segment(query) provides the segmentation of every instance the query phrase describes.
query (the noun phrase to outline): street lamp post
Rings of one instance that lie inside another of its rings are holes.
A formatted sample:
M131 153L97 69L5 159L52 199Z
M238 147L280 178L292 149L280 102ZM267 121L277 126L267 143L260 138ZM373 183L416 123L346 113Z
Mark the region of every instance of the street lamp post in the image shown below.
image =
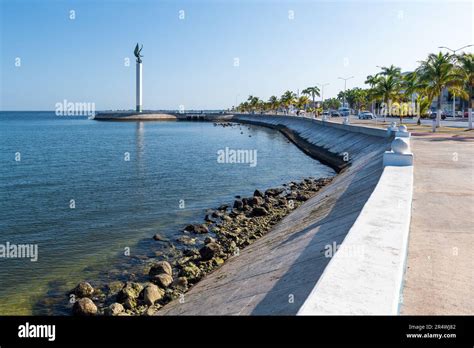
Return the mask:
M346 103L346 86L347 80L354 78L354 76L351 76L346 78L340 77L337 78L343 80L344 80L344 97L343 99L344 103L344 107Z
M324 87L330 84L328 83L320 84L318 83L317 85L321 86L321 105L323 105L324 99ZM323 109L324 111L324 106Z
M343 105L345 108L346 100L346 88L347 80L354 78L354 76L351 76L346 78L340 77L337 78L343 80L344 80L344 92ZM349 114L345 120L345 123L348 124L349 122Z
M468 129L473 129L472 115L471 100L469 100L468 103ZM473 44L470 44L457 49L452 49L445 46L439 46L438 48L442 49L446 49L454 53L452 54L456 56L456 52L466 48L474 46ZM455 116L455 94L453 94L453 104L452 106L453 120ZM438 114L437 117L440 117L440 110L438 110Z

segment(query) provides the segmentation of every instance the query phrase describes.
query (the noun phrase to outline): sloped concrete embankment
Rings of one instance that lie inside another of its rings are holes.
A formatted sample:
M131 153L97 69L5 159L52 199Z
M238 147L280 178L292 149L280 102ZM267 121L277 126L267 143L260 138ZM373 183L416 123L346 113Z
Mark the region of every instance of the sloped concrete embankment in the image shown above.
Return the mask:
M318 151L327 156L323 160L340 172L331 183L281 221L272 231L241 251L240 255L232 257L220 268L196 284L185 296L185 301L173 301L156 314L163 315L191 315L195 314L208 315L280 315L284 314L291 315L297 314L305 302L312 293L331 259L330 255L333 247L341 244L353 226L378 183L383 172L382 155L390 146L390 139L383 130L343 125L325 124L319 121L295 117L235 115L233 120L281 129L302 149L310 149L316 158ZM354 279L358 274L342 274L347 279Z

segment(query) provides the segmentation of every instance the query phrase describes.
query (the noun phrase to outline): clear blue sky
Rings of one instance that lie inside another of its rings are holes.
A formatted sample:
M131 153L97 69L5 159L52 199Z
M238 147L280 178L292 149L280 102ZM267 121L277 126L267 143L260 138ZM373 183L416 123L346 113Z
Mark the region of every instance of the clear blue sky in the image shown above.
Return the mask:
M141 0L98 1L1 0L1 44L0 59L1 67L1 110L53 110L56 103L65 100L76 102L94 102L97 109L133 109L135 105L135 65L132 51L137 42L143 43L144 96L143 101L145 109L177 109L181 104L187 109L226 108L252 94L266 99L273 94L280 96L287 88L295 91L317 83L330 83L325 90L325 97L335 96L344 86L339 76L356 76L348 82L348 87L362 86L366 76L378 72L376 66L395 64L405 70L415 69L417 62L441 46L456 48L473 42L473 6L471 2L419 1L244 1L145 1ZM130 67L123 66L125 57L132 59ZM179 10L185 10L185 20L179 20ZM21 67L14 66L16 57L21 58ZM240 58L240 67L234 67L234 58ZM77 18L70 20L70 10L74 10ZM289 11L293 11L295 19L289 19Z

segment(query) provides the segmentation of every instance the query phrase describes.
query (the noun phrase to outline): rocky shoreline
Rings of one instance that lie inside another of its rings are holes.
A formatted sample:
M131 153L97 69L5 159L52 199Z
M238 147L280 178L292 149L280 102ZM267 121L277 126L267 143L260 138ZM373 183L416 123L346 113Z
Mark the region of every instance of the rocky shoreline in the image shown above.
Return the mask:
M288 214L314 195L332 180L331 178L307 178L302 181L289 183L277 188L271 188L264 191L256 190L251 198L236 196L232 206L224 205L206 212L203 223L186 225L183 229L183 235L175 241L182 247L177 248L165 238L158 234L152 236L156 241L170 244L167 255L160 255L142 270L147 279L143 282L133 281L114 281L95 288L88 282L81 282L68 293L73 315L152 315L170 301L184 299L185 293L203 277L221 266L231 257L238 256L240 251L267 233Z

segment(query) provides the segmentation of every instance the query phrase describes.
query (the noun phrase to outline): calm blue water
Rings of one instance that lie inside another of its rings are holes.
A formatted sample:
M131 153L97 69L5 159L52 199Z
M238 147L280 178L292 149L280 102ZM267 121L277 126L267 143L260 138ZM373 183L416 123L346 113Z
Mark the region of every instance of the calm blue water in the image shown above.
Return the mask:
M19 314L42 313L43 308L36 303L48 293L63 292L85 279L91 280L105 269L130 262L134 255L148 254L158 243L150 239L157 231L173 240L181 235L179 228L188 223L202 221L204 210L233 200L234 195L251 195L255 188L264 189L309 176L320 177L335 175L332 170L305 155L279 133L269 129L248 126L216 127L211 123L183 122L100 122L77 117L59 117L47 112L1 112L0 117L0 243L38 244L38 262L32 262L28 259L0 259L0 314ZM217 151L224 148L257 150L257 165L217 163ZM123 255L126 247L130 248L130 256ZM179 208L180 200L184 200L185 208ZM75 209L70 208L71 200L75 200ZM130 160L125 160L128 152Z

